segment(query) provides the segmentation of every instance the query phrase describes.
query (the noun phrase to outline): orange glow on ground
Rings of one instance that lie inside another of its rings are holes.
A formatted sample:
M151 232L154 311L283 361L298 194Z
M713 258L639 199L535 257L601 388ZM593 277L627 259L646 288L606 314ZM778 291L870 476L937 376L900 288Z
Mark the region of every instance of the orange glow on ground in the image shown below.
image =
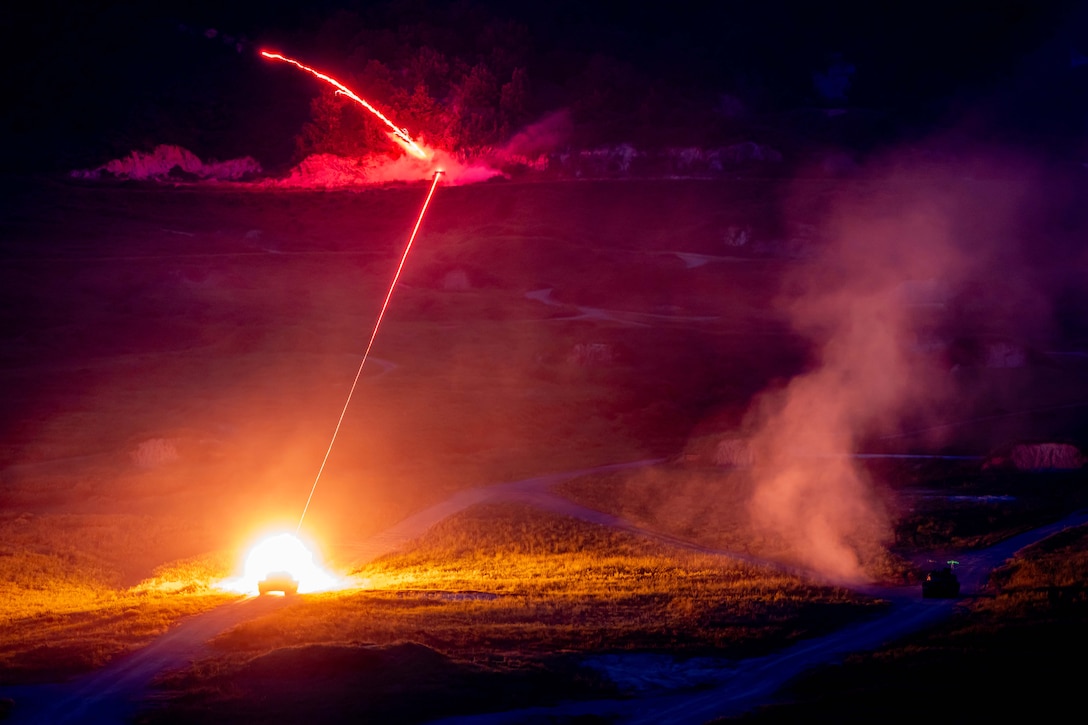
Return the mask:
M434 152L429 153L422 148L410 137L405 129L399 127L383 114L349 88L330 76L303 64L298 61L284 56L280 54L262 50L261 55L269 59L282 61L295 66L334 86L339 94L346 96L361 105L372 113L387 126L391 129L391 138L402 146L405 150L418 158L425 160L429 159Z
M295 534L281 533L264 538L252 547L247 554L241 576L225 580L220 583L221 588L240 593L249 594L258 594L258 582L272 572L287 571L299 582L298 593L307 593L348 588L355 585L350 579L338 576L326 570L316 562L312 551Z

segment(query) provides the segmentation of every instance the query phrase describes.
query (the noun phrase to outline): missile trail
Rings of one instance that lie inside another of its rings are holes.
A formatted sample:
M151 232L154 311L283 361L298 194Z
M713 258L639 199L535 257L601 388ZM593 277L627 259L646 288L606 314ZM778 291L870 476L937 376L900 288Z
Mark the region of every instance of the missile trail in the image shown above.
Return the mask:
M407 258L420 227L440 177L444 172L440 170L435 172L433 182L422 206L418 217L404 250L375 323L368 343L336 425L327 450L318 471L296 528L296 535L301 529L302 524L327 461L331 452L350 402L358 384L365 364L375 340Z

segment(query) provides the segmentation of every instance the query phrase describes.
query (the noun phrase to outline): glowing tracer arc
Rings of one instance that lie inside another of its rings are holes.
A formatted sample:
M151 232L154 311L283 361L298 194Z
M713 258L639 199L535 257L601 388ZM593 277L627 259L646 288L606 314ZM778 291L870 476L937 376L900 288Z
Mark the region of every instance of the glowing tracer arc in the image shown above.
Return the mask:
M371 112L389 127L400 144L409 152L421 159L427 160L430 156L407 134L406 130L396 125L387 117L350 89L335 79L311 67L307 66L296 60L284 56L280 54L262 50L261 55L270 59L282 61L295 66L334 86L339 94L344 95L358 103Z

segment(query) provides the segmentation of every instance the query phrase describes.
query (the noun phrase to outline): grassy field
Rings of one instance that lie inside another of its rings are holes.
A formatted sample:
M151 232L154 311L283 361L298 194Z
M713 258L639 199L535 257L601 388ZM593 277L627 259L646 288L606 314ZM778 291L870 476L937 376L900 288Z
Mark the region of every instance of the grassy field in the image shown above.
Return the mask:
M6 185L2 297L8 314L0 347L0 379L6 402L0 413L0 512L0 565L14 586L4 590L3 679L13 681L79 671L141 643L175 619L223 600L202 591L210 579L231 574L255 534L275 525L292 526L317 471L420 199L419 189L407 186L352 193L259 194L227 190L84 185L37 179ZM740 216L724 205L711 219L696 214L716 200L769 210L751 184L672 185L677 208L692 210L683 226L661 220L646 205L632 217L628 202L660 199L661 188L651 185L573 187L561 184L439 189L347 416L306 522L327 549L363 538L464 487L668 453L703 409L732 397L737 405L766 375L762 346L743 356L722 355L736 335L768 320L764 302L777 262L770 259L691 273L669 252L681 232L687 249L713 251L719 235ZM64 624L75 619L105 638L132 597L144 597L161 569L192 561L208 562L186 594L164 599L146 624L97 641ZM727 315L726 337L684 320L652 328L576 319L578 304L603 303L599 278L604 269L617 277L615 307L636 314ZM554 307L528 300L526 292L553 287ZM586 363L577 353L597 345L609 350L609 357ZM730 365L728 381L718 386L712 360ZM636 293L626 282L660 290L656 297ZM727 275L729 296L707 294L721 285Z
M880 610L883 603L841 589L813 586L791 575L652 543L645 539L515 505L475 506L435 527L408 552L383 558L356 572L365 589L301 597L298 603L237 627L213 641L216 656L165 680L165 688L177 688L176 700L160 715L148 715L148 722L195 721L211 715L233 722L255 722L287 714L327 723L343 717L371 718L394 712L401 721L445 714L613 692L614 688L577 663L579 655L615 653L663 652L682 659L697 656L745 657L767 653L802 638L816 636ZM414 657L429 658L426 675L438 666L446 675L437 682L416 680ZM458 697L447 696L452 683L461 683ZM368 663L357 670L342 665L355 660ZM411 688L395 681L398 676L415 683Z
M852 723L872 722L894 710L897 716L923 721L950 722L962 719L1016 717L1051 719L1079 706L1082 697L1075 686L1075 668L1066 657L1088 643L1088 595L1084 583L1088 570L1088 531L1083 527L1053 537L1029 549L993 574L993 591L968 603L954 621L896 645L871 653L850 656L841 666L822 668L801 678L783 693L783 702L723 722L770 723L796 723L829 720Z
M187 617L231 600L211 584L234 571L256 532L296 526L424 190L403 185L357 193L265 193L36 181L5 186L0 361L0 577L13 585L0 589L0 684L58 679L93 669ZM693 543L793 563L788 545L749 526L743 511L753 489L743 470L709 464L703 453L742 429L754 395L811 369L815 355L775 304L785 278L810 261L795 251L827 243L820 225L833 196L882 193L868 181L833 190L825 181L724 180L494 184L439 189L329 459L305 524L328 553L362 540L457 491L554 472L660 456L669 462L645 470L574 478L559 489L571 499ZM164 682L172 707L148 717L179 722L215 711L240 722L311 706L317 720L403 715L405 722L450 712L616 692L614 684L578 665L586 653L653 652L680 656L757 654L832 629L882 605L787 575L505 505L471 509L435 528L413 548L353 573L369 581L362 589L302 597L281 612L244 624L215 641L217 655ZM1085 505L1083 473L1036 476L982 469L980 461L869 462L863 468L892 524L889 545L861 563L880 582L916 581L915 555L986 545ZM1083 400L1084 371L1073 362L958 373L970 395L943 411L986 424L956 429L940 443L982 455L996 444L1033 437L1081 442L1081 410L1059 406ZM1033 574L1030 587L1003 580L1002 591L1044 591L1057 622L1083 594L1061 569ZM995 632L1022 615L1012 606L979 621ZM887 451L922 449L922 436L881 444ZM755 241L742 251L729 244L740 228ZM283 673L301 669L314 676L288 683ZM675 252L714 257L693 265ZM525 295L551 289L548 305ZM1031 406L1057 412L1020 415ZM253 708L267 691L282 693Z
M80 517L76 516L35 517L24 516L3 520L4 536L0 556L0 576L5 584L0 595L0 674L3 684L55 681L88 671L145 644L187 616L203 612L237 598L213 587L214 579L223 576L226 562L210 557L175 561L156 568L152 576L133 586L120 585L120 573L95 551L135 552L142 543L131 538L137 529L144 535L160 528L149 521L117 516Z
M712 650L752 651L806 633L784 615L822 606L847 618L870 604L839 590L822 591L788 575L738 564L726 558L667 549L644 539L510 504L477 507L435 526L410 552L386 557L355 573L368 589L349 597L327 595L338 604L313 603L315 622L308 621L306 607L299 607L290 626L272 624L267 635L257 624L241 626L232 635L239 643L250 640L260 648L324 640L325 606L333 606L345 631L333 638L384 643L410 638L475 659L486 659L491 652L540 654L558 651L625 650L651 648L688 652ZM403 617L391 616L384 623L369 611L400 601ZM457 592L483 592L485 597L466 606L457 602ZM439 605L430 593L450 592L453 602Z

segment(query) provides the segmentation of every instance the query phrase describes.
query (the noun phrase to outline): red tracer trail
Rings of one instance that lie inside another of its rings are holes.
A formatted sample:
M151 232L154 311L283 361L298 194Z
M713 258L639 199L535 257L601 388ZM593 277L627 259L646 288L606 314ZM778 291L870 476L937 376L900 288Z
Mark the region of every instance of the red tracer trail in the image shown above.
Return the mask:
M398 127L388 118L361 97L337 80L298 61L284 56L280 54L262 50L261 55L270 59L282 61L293 65L334 86L342 94L350 98L371 112L389 127L405 148L414 155L421 159L427 159L428 155L407 133L405 129Z
M340 428L353 394L356 388L366 361L372 347L407 258L420 227L440 177L444 172L439 170L434 173L434 179L404 250L375 323L373 330L332 436L331 440L316 477L299 520L296 533L300 532L303 521Z

